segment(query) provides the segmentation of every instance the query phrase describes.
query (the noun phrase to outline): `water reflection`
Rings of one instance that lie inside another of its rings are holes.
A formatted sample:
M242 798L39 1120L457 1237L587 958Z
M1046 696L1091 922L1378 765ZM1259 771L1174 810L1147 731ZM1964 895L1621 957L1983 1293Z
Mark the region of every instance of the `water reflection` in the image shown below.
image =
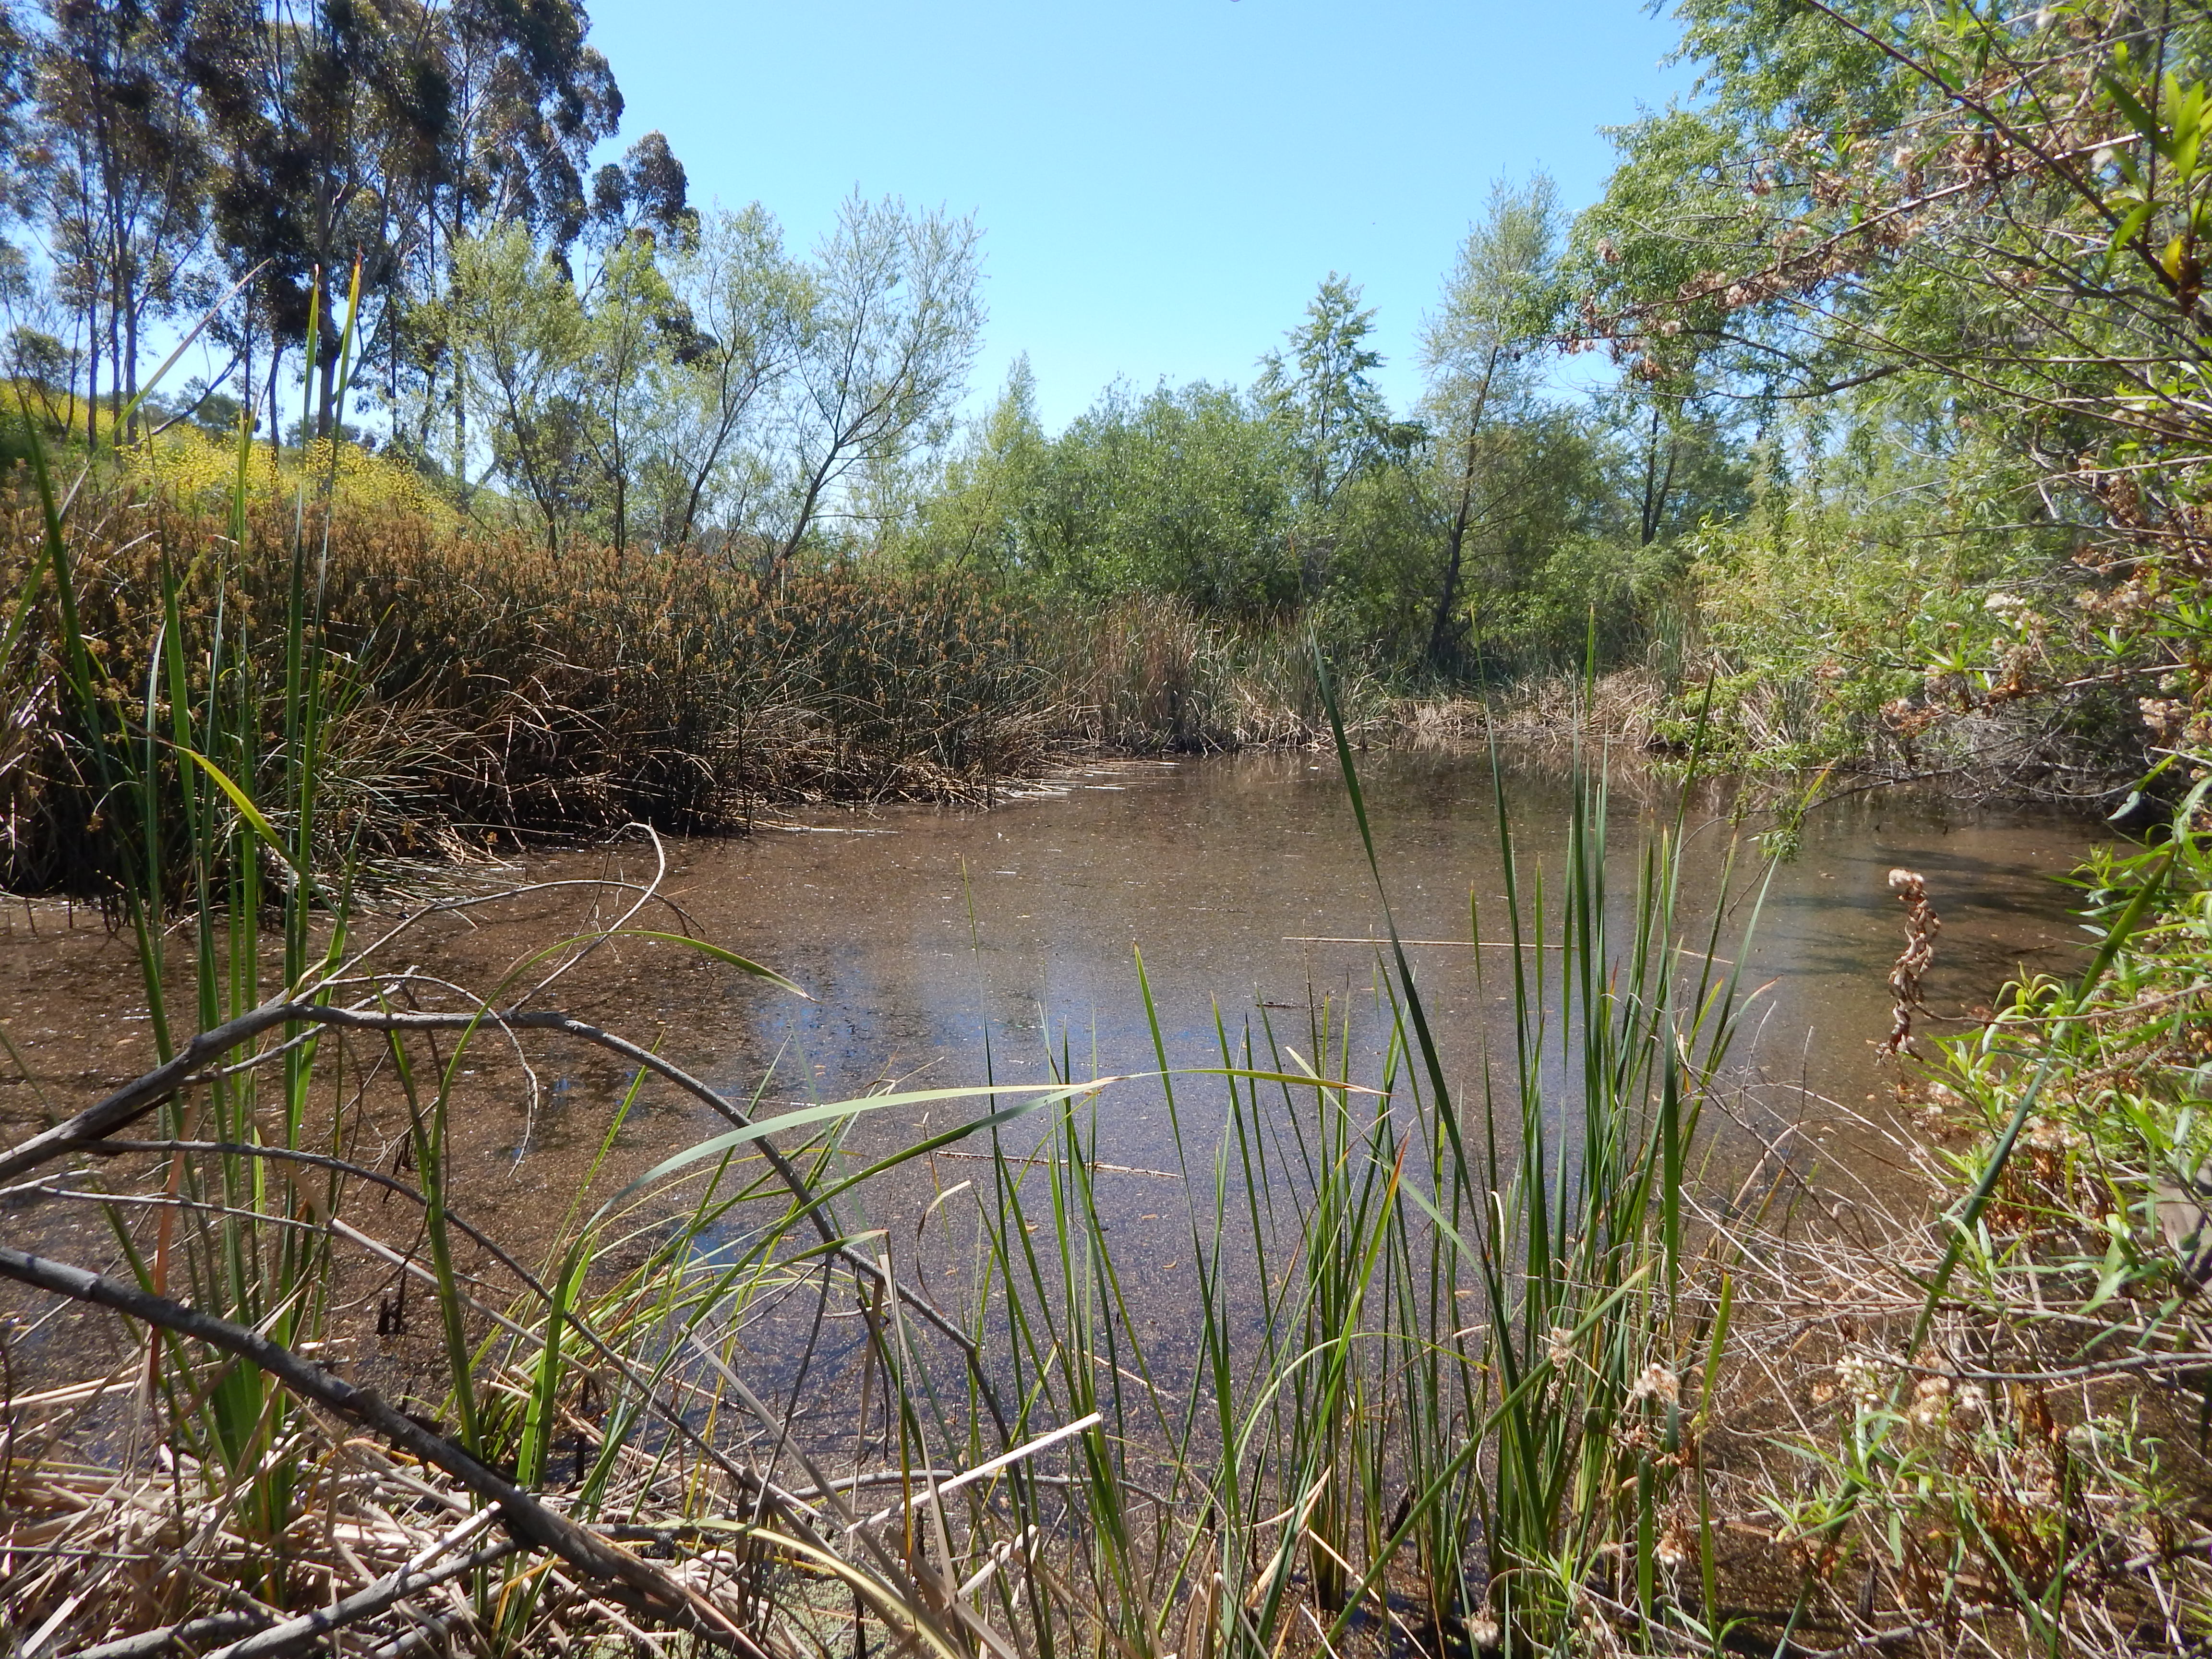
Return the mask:
M1377 907L1334 764L1299 753L1097 769L1059 789L986 814L903 810L868 821L681 848L671 889L713 936L763 957L811 989L815 1002L763 999L750 985L727 984L714 1066L718 1081L738 1087L777 1061L780 1092L831 1098L880 1083L1038 1079L1060 1062L1082 1073L1152 1070L1155 1061L1135 967L1141 954L1171 1064L1215 1063L1217 1012L1232 1025L1271 1013L1296 1030L1312 997L1352 1010L1355 1051L1374 1034ZM1928 998L1939 1011L1964 1014L2016 970L2063 971L2080 939L2058 881L2086 845L2080 823L2037 812L1961 809L1936 793L1890 792L1854 797L1812 815L1799 856L1777 871L1759 918L1747 983L1763 988L1741 1056L1832 1096L1863 1097L1888 1017L1884 975L1899 946L1899 914L1886 877L1899 864L1925 872L1946 924ZM1489 764L1482 757L1391 752L1364 757L1364 774L1390 898L1413 955L1441 1036L1466 1080L1508 991L1503 952L1468 948L1470 936L1504 937L1504 882ZM1731 847L1739 863L1721 936L1729 956L1750 917L1758 860L1714 799L1694 811L1685 919L1710 915ZM1522 773L1507 781L1525 889L1562 861L1568 794L1557 779ZM1632 902L1636 849L1674 811L1672 800L1616 792L1611 824L1617 905ZM1115 1145L1134 1164L1163 1153L1143 1105L1123 1115ZM681 1018L683 990L670 987L651 1012Z

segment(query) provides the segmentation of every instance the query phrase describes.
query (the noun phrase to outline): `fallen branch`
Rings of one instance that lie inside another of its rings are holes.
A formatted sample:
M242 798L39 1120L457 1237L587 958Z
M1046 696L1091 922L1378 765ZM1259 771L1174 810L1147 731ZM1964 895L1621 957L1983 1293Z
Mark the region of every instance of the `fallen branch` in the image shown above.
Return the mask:
M425 1590L514 1554L520 1547L514 1540L502 1540L434 1567L422 1568L411 1562L358 1592L331 1606L264 1630L224 1649L209 1659L280 1659L307 1650L323 1636L381 1613L408 1595ZM93 1650L79 1658L88 1659L103 1650Z
M193 1082L203 1067L220 1055L289 1023L397 1034L529 1030L557 1032L601 1048L668 1081L741 1129L754 1127L750 1116L708 1085L647 1049L572 1016L552 1011L394 1012L288 999L268 1003L193 1037L173 1058L59 1124L0 1154L0 1183L115 1134ZM765 1138L756 1144L831 1253L849 1267L879 1284L890 1279L885 1267L842 1243L842 1231L804 1176ZM1004 1411L973 1338L923 1297L901 1288L901 1299L958 1347L1003 1436L1010 1437Z
M759 1650L714 1605L639 1559L556 1512L465 1449L429 1431L385 1402L373 1389L360 1388L248 1328L188 1308L118 1279L0 1245L0 1277L113 1311L192 1339L267 1371L298 1395L379 1436L410 1456L437 1468L501 1510L501 1522L521 1545L552 1554L636 1611L720 1646L754 1656Z

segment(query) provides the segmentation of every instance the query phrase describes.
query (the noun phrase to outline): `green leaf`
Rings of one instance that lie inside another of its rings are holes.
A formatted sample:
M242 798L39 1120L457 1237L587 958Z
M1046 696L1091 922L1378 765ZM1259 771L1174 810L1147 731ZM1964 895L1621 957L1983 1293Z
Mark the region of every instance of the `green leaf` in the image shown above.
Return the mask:
M303 882L307 878L289 858L280 836L246 791L210 759L192 748L178 745L178 751L200 767L228 797L258 838L263 841L283 866Z
M2132 91L2116 77L2108 74L2100 77L2106 91L2139 134L2150 143L2161 146L2164 135L2163 125L2135 94Z
M703 1159L719 1156L773 1134L893 1107L992 1096L1034 1094L1041 1097L1028 1106L1030 1110L1097 1091L1125 1079L1111 1076L1077 1085L974 1085L864 1097L801 1109L719 1134L671 1156L633 1181L600 1208L602 1216L635 1191Z
M2130 245L2143 229L2153 210L2152 204L2147 202L2139 204L2129 212L2115 230L2111 240L2111 246L2116 250Z
M687 947L810 1001L814 1000L801 987L768 968L713 944L688 936L651 930L620 930L606 937L652 939Z

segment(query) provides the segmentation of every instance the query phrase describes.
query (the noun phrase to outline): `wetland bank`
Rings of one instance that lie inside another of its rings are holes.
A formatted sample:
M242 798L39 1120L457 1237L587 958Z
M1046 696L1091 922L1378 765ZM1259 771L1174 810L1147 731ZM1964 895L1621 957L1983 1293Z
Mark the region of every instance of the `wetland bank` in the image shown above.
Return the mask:
M1453 161L1494 100L1408 97L1399 64L1449 62L1399 7L1305 34L1295 5L1222 6L1190 43L1236 132L1146 163L1104 52L1036 53L1041 129L923 120L855 167L929 158L933 135L1141 175L1151 203L1206 198L1189 238L1082 233L1081 266L1167 258L1181 321L1219 238L1273 220L1382 255L1369 232L1443 201L1424 312L1333 270L1206 381L1115 380L1080 411L1024 356L968 403L986 329L981 219L854 191L801 246L764 204L710 207L664 132L614 143L623 103L578 3L0 3L0 1650L9 1656L738 1654L744 1659L1299 1659L2196 1653L2212 1640L2212 316L2203 303L2212 22L2094 0L1936 9L1684 0L1664 22L1696 76L1669 105L1610 99L1607 175L1467 188ZM1298 160L1255 36L1296 40L1329 88L1297 129L1370 169L1355 188L1244 188ZM814 103L747 161L906 106L781 72L702 103L736 124L796 86ZM1065 283L1024 327L1103 337L1147 286L1120 281L1079 317ZM1030 21L1142 40L1140 81L1182 63L1143 6ZM1013 88L955 8L938 27L989 111ZM1483 37L1462 54L1506 92L1562 61ZM868 56L930 43L860 24L840 46ZM1284 273L1238 278L1226 341ZM1001 200L1113 201L1118 176Z
M786 1458L814 1480L813 1504L893 1484L912 1499L988 1459L1000 1411L1051 1430L1103 1415L1111 1518L1148 1574L1173 1571L1176 1507L1258 1498L1319 1455L1301 1416L1334 1425L1340 1479L1367 1489L1335 1522L1344 1534L1401 1530L1423 1457L1447 1466L1468 1445L1470 1398L1431 1395L1425 1436L1391 1422L1422 1348L1485 1338L1435 1324L1484 1291L1478 1261L1519 1273L1556 1231L1603 1228L1602 1177L1670 1181L1696 1231L1807 1205L1914 1216L1931 1189L1924 1139L1874 1054L1892 1016L1886 973L1902 940L1889 870L1909 860L1941 896L1946 933L1919 1012L1972 1028L2007 979L2077 964L2083 936L2057 877L2081 862L2087 830L2072 816L1959 803L1923 788L1856 793L1806 817L1795 860L1769 867L1723 787L1643 787L1601 803L1579 770L1464 750L1372 750L1357 761L1376 861L1415 977L1398 981L1337 755L1299 750L1073 767L990 810L915 806L804 814L740 841L621 841L477 873L452 907L416 913L398 969L370 972L380 1006L444 1012L459 1043L477 985L556 984L563 1015L638 1036L723 1105L572 1033L528 1031L525 1002L495 999L515 1038L425 1053L442 1122L425 1134L399 1048L333 1056L330 1115L309 1102L291 1143L340 1158L362 1197L325 1196L367 1258L324 1268L316 1353L449 1433L453 1405L425 1231L399 1231L362 1178L435 1159L444 1202L483 1232L459 1241L453 1291L493 1346L532 1328L483 1297L505 1259L568 1286L563 1318L607 1322L632 1371L678 1389L663 1420L622 1423L605 1363L579 1362L562 1437L541 1430L536 1452L550 1491L649 1512L654 1486L617 1484L618 1452L683 1467L682 1433L763 1395L774 1401L740 1439L781 1500L800 1503ZM153 1060L131 942L94 915L33 903L9 916L3 996L22 1083L50 1122ZM22 1392L64 1403L130 1463L145 1352L97 1315L46 1316L10 1341ZM929 1316L882 1352L866 1279L837 1297L789 1194L766 1197L749 1141L714 1148L731 1106L793 1124L780 1144L836 1201L840 1250L861 1243ZM1652 1088L1650 1049L1662 1028L1700 1058L1705 1127L1664 1147L1614 1094ZM990 1506L1042 1503L1031 1525L1068 1548L1098 1519L1082 1468L1040 1446ZM1698 1364L1663 1319L1625 1358L1609 1334L1611 1386L1583 1407L1622 1417ZM1299 1371L1335 1328L1406 1352L1327 1381L1352 1401L1299 1394ZM73 1260L100 1251L98 1220L22 1207L20 1186L10 1242ZM1331 1541L1321 1565L1283 1553L1274 1592L1357 1614ZM1563 1263L1548 1290L1589 1321L1534 1327L1538 1366L1613 1312ZM1374 1585L1387 1622L1337 1639L1381 1639L1439 1617L1419 1576ZM1677 929L1638 880L1638 866L1670 829L1681 835ZM768 957L805 1000L683 948L683 935ZM1464 1483L1433 1560L1499 1526ZM1518 1234L1467 1239L1486 1202L1530 1206ZM1567 1200L1516 1177L1531 1166L1595 1186ZM1724 1054L1712 999L1725 979L1743 1003ZM506 1355L477 1413L527 1382ZM1023 1091L1071 1080L1066 1103L1034 1113ZM161 1185L161 1155L109 1186ZM1699 1429L1723 1445L1726 1417L1708 1397ZM1410 1158L1431 1197L1396 1197ZM1648 1194L1609 1251L1657 1213ZM354 925L372 938L397 918L369 909ZM1719 1455L1710 1478L1751 1483ZM67 1384L104 1376L111 1399Z

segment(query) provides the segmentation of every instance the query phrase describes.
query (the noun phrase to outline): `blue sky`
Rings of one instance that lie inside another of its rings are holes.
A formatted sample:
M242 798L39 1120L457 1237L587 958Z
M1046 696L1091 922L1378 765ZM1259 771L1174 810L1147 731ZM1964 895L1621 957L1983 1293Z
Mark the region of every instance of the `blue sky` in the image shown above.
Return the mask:
M988 401L1018 352L1030 353L1048 425L1063 424L1119 374L1141 386L1203 377L1244 383L1332 269L1364 283L1387 357L1384 386L1401 404L1416 392L1415 331L1493 179L1544 167L1577 208L1601 189L1611 152L1601 132L1686 88L1686 71L1660 67L1675 31L1630 0L1115 0L1081 8L1036 0L939 0L939 3L702 3L700 0L599 0L592 37L611 61L627 106L619 147L658 127L689 169L695 202L763 203L796 246L810 246L851 189L975 214L983 228L989 323L974 392Z

